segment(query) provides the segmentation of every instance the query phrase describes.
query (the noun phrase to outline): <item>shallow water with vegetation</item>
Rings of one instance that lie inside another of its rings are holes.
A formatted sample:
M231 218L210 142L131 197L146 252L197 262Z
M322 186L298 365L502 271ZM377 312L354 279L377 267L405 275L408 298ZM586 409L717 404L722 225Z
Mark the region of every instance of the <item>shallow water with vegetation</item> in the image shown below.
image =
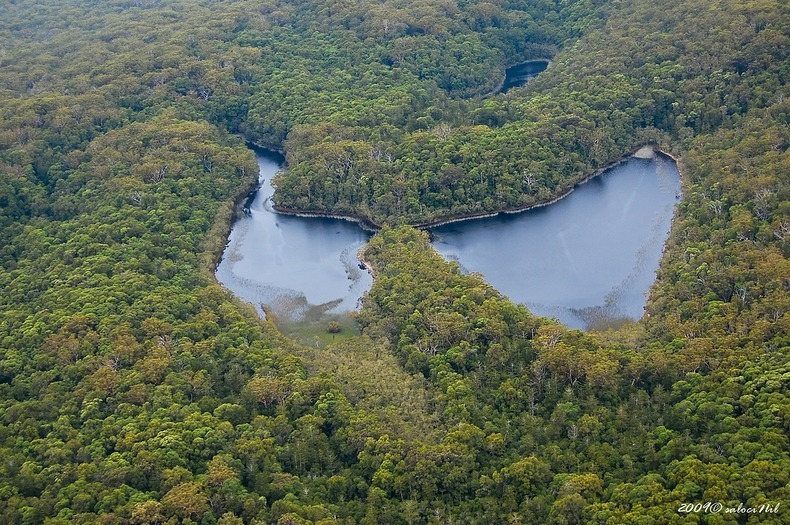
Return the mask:
M216 274L218 281L243 300L253 303L261 313L265 311L279 321L321 321L347 313L358 308L360 298L372 283L372 278L366 269L361 268L356 255L371 235L356 224L345 220L314 217L307 218L280 214L272 210L270 198L273 193L271 179L282 166L282 156L263 150L257 150L260 186L242 217L235 222Z

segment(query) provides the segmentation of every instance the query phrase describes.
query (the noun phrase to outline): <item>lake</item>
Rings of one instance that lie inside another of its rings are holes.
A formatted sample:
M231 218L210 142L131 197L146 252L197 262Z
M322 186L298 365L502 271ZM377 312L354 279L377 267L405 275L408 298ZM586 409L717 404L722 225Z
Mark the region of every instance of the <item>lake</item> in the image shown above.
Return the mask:
M637 320L642 316L647 294L653 282L670 228L680 189L680 177L675 163L664 155L649 159L631 158L580 185L567 197L553 204L517 214L501 214L495 217L457 222L430 229L435 247L446 259L457 261L465 272L481 272L489 283L512 300L526 305L535 314L556 318L570 327L585 329L617 324L626 319Z
M429 229L436 249L448 260L456 260L464 271L482 273L488 282L513 301L527 305L535 314L556 318L573 328L601 327L640 318L666 241L680 190L679 174L674 162L661 154L649 159L630 158L577 187L570 195L555 203L521 213L461 221ZM373 281L367 270L360 268L356 255L372 235L353 222L337 219L282 215L271 210L271 179L282 166L283 158L275 153L257 150L261 186L248 203L249 211L234 223L225 252L216 272L217 280L239 297L285 322L322 321L356 310Z
M342 314L358 309L360 297L372 285L372 278L367 270L361 269L356 255L372 235L354 223L339 219L297 217L275 213L271 207L270 198L273 192L270 180L282 166L283 157L275 153L257 149L260 187L248 206L249 211L234 223L221 261L216 271L218 281L240 298L255 305L259 312L263 314L263 307L279 321L300 321L335 314Z
M512 88L523 86L531 79L535 77L546 69L550 63L548 60L532 60L518 64L506 69L504 82L499 92L503 94Z

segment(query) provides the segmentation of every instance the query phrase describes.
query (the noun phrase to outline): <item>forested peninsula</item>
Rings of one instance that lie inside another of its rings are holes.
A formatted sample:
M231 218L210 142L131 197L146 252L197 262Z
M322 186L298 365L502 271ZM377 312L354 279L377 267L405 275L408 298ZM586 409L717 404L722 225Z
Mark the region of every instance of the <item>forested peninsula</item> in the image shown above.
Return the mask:
M12 0L1 5L0 39L0 524L334 524L547 523L551 524L790 523L790 190L790 92L790 7L782 0L560 0L301 0ZM416 224L527 207L552 200L601 168L648 143L679 158L684 193L643 320L605 331L585 333L539 317L437 255ZM362 335L344 334L329 345L301 346L217 284L213 274L238 203L257 179L256 160L244 140L284 150L289 168L276 178L275 205L295 211L362 217L383 227L364 250L377 278L356 318ZM550 57L551 67L523 87L492 96L507 65Z

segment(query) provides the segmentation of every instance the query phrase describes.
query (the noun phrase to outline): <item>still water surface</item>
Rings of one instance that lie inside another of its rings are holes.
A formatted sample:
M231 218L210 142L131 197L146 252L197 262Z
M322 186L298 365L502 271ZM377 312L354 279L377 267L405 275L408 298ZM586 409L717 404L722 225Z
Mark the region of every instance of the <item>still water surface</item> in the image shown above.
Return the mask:
M567 197L551 205L517 214L504 214L494 217L449 224L431 229L435 247L445 258L457 261L465 271L482 273L488 282L515 302L526 304L535 314L556 318L571 327L588 328L616 323L624 319L638 319L642 316L647 293L655 279L655 274L670 227L680 189L679 173L674 162L662 155L652 159L632 158L581 185Z
M368 271L358 268L357 253L371 235L353 222L336 219L288 216L273 212L270 200L273 190L270 180L281 167L283 160L281 156L264 150L257 150L261 186L249 206L249 212L234 223L227 246L216 272L218 281L240 298L255 305L261 313L263 305L280 320L297 321L306 317L349 312L357 309L359 298L371 287L372 279Z
M504 84L498 93L505 93L512 88L525 85L528 81L537 76L547 68L549 64L549 60L532 60L511 67L506 69Z
M481 272L489 283L516 302L526 304L535 314L557 318L571 327L588 328L641 317L669 229L680 190L679 174L673 161L663 156L650 159L632 158L579 186L571 195L553 204L518 214L504 214L490 218L467 220L430 229L435 247L445 258L457 261L465 272ZM216 278L236 295L261 309L262 304L280 320L296 321L328 314L340 314L358 309L360 299L373 283L368 271L358 268L357 254L371 235L354 223L338 219L286 216L271 211L270 198L272 194L271 179L281 166L282 158L275 154L258 151L261 186L248 208L250 212L234 223Z

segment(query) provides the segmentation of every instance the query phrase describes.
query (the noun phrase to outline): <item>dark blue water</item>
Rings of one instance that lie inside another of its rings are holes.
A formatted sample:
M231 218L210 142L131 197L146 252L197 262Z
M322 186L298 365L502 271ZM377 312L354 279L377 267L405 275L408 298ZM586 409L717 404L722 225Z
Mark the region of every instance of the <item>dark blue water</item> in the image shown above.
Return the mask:
M550 62L546 60L534 60L515 65L507 69L505 73L505 81L499 93L505 93L511 88L523 86L531 79L535 77L546 69Z
M270 182L275 173L281 168L282 158L276 155L258 152L261 185L249 207L249 213L235 222L230 233L228 244L216 272L218 281L240 298L254 304L261 312L263 306L280 320L297 321L309 315L333 314L349 312L358 308L360 298L372 285L372 278L366 270L360 269L357 254L371 235L354 223L338 219L294 217L272 212L270 200L273 190Z
M655 274L670 227L680 189L679 173L673 161L660 156L653 159L630 159L581 185L567 197L551 205L521 213L466 221L433 228L434 246L445 258L458 261L464 271L481 273L489 283L516 302L525 304L536 314L555 318L572 327L587 328L616 324L624 319L638 319L642 316L647 293L655 279Z

